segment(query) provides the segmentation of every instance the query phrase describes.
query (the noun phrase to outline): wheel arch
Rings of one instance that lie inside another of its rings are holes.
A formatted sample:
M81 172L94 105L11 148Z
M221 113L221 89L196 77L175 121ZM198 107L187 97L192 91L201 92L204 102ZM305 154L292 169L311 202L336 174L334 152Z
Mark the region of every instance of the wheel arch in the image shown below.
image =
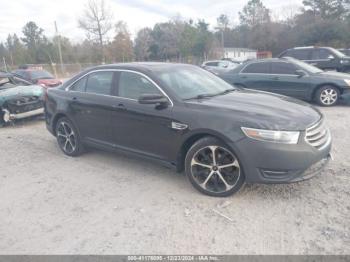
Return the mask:
M57 113L54 117L52 121L52 130L54 135L56 136L56 127L57 123L59 120L60 119L64 117L70 119L68 120L72 121L65 113L59 112L61 113Z
M180 172L184 170L185 161L186 155L191 146L199 140L205 137L213 137L221 141L227 145L232 149L227 143L229 140L224 136L223 135L216 132L206 130L202 130L191 134L186 137L180 147L177 154L176 168L177 172Z
M331 86L337 88L341 96L343 92L343 89L338 85L334 83L320 83L322 84L318 84L313 90L311 96L311 100L314 100L315 98L315 96L318 90L323 87L327 86Z

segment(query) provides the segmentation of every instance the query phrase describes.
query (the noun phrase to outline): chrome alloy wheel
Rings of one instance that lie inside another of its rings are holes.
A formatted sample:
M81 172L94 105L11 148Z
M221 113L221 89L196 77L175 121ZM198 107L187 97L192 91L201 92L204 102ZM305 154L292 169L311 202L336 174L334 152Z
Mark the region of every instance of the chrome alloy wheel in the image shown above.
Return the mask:
M76 149L77 144L76 143L76 137L74 132L72 128L67 122L61 121L59 124L58 128L57 126L57 139L60 146L63 150L65 152L69 154L73 153Z
M207 191L214 193L223 193L228 191L235 187L235 186L239 180L241 173L240 166L236 156L226 149L222 147L218 146L207 146L197 151L194 155L191 161L191 174L197 184L202 188Z
M338 93L332 88L327 88L322 91L320 95L320 101L325 105L331 105L333 104L337 101L338 97Z

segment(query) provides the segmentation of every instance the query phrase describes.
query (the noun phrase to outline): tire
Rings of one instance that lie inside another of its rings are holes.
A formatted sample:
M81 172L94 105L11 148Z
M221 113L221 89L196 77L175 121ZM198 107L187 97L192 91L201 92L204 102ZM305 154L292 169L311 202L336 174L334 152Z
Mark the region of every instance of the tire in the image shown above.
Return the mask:
M192 185L200 192L207 195L217 197L224 197L229 196L239 191L239 189L243 186L245 179L242 168L236 155L223 143L219 140L213 137L205 137L194 143L187 153L185 160L185 172ZM212 158L214 154L215 159Z
M340 97L340 92L338 88L330 85L327 85L320 88L319 88L315 94L315 99L316 101L319 105L327 107L336 105L339 101Z
M79 133L74 125L68 118L64 117L61 117L57 122L55 128L56 137L58 144L60 148L63 152L65 154L72 157L81 155L84 151L84 147L82 143L80 138Z

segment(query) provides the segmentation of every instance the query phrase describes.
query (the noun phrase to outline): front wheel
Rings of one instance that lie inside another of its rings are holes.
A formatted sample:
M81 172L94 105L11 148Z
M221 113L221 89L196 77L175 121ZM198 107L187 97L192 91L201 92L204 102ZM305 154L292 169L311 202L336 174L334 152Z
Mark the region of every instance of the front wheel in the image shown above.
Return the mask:
M64 117L59 119L56 125L56 130L55 128L57 141L60 148L66 155L71 156L76 156L80 155L83 151L83 146L80 140L80 137L77 130L69 119L68 119Z
M197 141L189 150L186 156L185 163L185 168L186 174L193 186L199 191L207 195L219 197L223 197L231 195L237 192L243 185L245 180L241 166L237 157L226 145L217 139L212 137L207 137Z
M337 104L339 100L340 96L340 92L339 92L338 88L337 88L333 86L324 86L317 90L315 98L317 103L322 106L332 106Z

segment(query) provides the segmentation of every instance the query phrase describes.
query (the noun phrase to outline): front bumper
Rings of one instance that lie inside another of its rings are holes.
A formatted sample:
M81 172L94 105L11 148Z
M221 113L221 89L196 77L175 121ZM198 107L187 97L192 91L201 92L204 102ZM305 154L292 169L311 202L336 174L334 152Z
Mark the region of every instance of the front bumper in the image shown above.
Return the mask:
M331 144L331 140L320 150L312 146L301 138L298 144L293 145L265 142L245 138L231 145L233 149L237 153L245 174L246 182L251 183L289 183L296 182L308 179L316 175L322 171L328 163L330 159Z
M33 116L42 114L44 113L44 109L43 108L39 108L31 111L19 113L10 113L9 111L5 110L3 110L5 115L4 119L8 119L8 121L19 119L21 119Z

